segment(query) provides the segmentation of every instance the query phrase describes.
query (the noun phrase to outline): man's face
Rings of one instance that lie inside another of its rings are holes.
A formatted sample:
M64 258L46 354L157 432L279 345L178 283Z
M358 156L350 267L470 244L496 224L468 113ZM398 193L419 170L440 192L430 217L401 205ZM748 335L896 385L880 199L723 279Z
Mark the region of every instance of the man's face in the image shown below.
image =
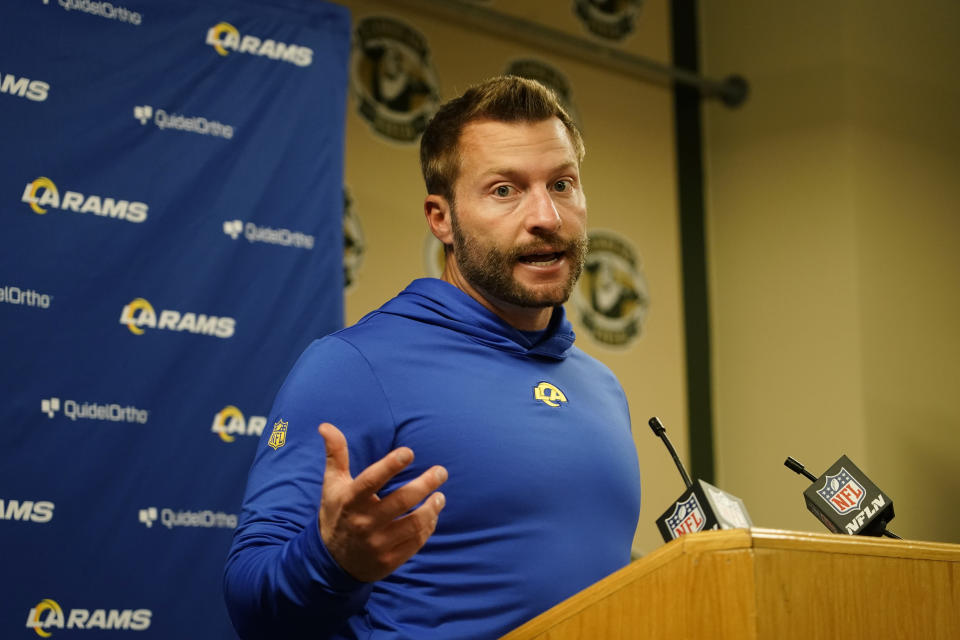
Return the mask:
M586 204L581 185L576 155L565 128L557 118L531 124L482 121L467 124L460 139L461 164L459 177L455 185L455 204L452 210L453 252L448 258L469 285L495 307L545 308L566 302L582 270L586 251Z

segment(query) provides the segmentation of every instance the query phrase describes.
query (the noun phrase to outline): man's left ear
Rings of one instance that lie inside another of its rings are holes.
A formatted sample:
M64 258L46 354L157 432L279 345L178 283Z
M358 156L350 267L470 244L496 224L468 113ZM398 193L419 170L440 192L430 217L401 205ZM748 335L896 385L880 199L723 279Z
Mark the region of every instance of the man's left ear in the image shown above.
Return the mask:
M424 204L424 213L429 227L434 236L445 245L450 245L453 243L452 220L452 211L446 198L440 195L435 194L431 194L426 197Z

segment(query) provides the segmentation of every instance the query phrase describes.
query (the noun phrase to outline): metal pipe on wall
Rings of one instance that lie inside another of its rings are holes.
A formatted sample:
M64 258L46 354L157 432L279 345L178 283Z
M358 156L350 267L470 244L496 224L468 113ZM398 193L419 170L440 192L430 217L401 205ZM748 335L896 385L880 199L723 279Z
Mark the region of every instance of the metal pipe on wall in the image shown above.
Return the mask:
M675 83L697 89L702 97L719 99L729 107L737 107L745 101L749 91L747 81L739 75L732 75L721 80L705 77L684 69L667 65L657 61L554 29L538 23L459 0L392 0L392 4L447 21L452 21L485 31L497 37L516 40L530 46L564 56L572 56L587 63L613 70L641 80L663 84Z

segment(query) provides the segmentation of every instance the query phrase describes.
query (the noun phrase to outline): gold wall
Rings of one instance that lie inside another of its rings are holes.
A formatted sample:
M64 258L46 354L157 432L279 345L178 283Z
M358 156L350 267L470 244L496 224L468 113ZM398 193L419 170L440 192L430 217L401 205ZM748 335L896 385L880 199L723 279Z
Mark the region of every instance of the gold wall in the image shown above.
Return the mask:
M776 3L740 0L701 3L701 48L705 74L739 72L749 79L753 94L738 111L705 103L708 260L710 266L714 369L715 434L719 485L744 499L756 525L820 531L821 525L806 511L800 493L809 483L781 465L792 454L818 475L844 452L894 500L897 516L889 527L903 537L960 543L960 517L949 505L960 489L953 465L960 463L960 294L960 254L954 246L960 235L960 94L955 69L960 57L960 5L952 0Z

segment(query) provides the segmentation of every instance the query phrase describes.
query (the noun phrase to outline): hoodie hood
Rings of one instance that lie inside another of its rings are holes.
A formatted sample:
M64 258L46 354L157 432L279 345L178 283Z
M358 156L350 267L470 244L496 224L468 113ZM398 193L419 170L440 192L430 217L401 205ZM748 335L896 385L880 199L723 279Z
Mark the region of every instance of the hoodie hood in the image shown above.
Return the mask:
M521 355L536 356L557 360L565 359L576 337L561 305L555 307L549 325L534 342L523 332L509 325L462 290L447 282L436 278L424 278L415 280L394 298L387 302L374 313L395 315L446 328L468 336L473 340L496 349Z

